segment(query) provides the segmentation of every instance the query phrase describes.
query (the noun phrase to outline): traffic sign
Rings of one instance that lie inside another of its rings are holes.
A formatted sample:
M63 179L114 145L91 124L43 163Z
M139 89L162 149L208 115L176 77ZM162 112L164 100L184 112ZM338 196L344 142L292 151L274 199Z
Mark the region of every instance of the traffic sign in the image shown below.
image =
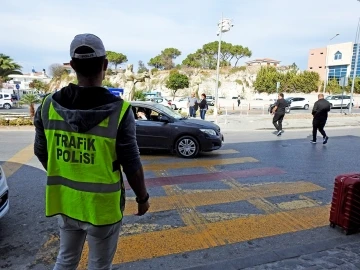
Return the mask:
M16 89L19 90L20 89L20 85L18 84L16 84Z
M340 86L344 87L347 86L348 86L348 82L347 77L341 77L339 82Z

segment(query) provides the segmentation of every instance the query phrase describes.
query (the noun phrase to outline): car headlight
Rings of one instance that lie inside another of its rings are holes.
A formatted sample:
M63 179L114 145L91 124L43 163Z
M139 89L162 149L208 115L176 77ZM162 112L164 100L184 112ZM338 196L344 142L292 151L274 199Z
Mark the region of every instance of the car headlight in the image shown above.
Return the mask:
M216 136L216 132L212 129L201 129L199 130L209 135L211 135Z

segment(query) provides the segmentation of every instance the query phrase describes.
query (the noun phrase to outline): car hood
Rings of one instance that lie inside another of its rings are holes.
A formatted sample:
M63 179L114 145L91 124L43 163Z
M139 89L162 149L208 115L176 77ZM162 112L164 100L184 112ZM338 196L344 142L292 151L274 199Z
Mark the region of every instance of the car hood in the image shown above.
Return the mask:
M203 128L207 128L217 130L221 129L219 127L219 126L211 122L206 121L198 119L183 119L185 120L180 120L184 125L196 127Z

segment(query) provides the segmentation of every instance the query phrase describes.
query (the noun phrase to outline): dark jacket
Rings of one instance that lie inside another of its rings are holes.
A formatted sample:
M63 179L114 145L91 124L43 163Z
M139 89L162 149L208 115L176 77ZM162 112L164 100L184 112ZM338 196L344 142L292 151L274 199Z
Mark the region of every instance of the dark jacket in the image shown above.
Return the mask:
M201 110L205 110L203 109L207 110L208 108L207 102L206 99L202 99L200 103L199 102L199 107Z
M314 106L312 112L313 117L314 115L314 120L319 121L326 121L328 116L328 112L329 112L331 108L330 104L327 100L323 99L320 99L314 103Z
M71 83L69 86L65 87L53 95L53 107L58 113L72 128L78 132L85 132L96 126L111 114L116 109L116 105L120 98L115 96L106 89L101 87L80 87ZM135 121L131 108L124 114L123 119L118 129L116 144L116 151L119 162L122 166L126 175L132 175L139 169L141 165L139 152L136 139ZM47 151L47 143L41 116L41 106L38 107L34 119L34 124L36 129L34 149L34 153L43 164L47 163L48 156Z
M277 106L277 108L276 113L279 114L285 114L285 110L288 105L287 101L285 99L281 98L276 101L275 106Z

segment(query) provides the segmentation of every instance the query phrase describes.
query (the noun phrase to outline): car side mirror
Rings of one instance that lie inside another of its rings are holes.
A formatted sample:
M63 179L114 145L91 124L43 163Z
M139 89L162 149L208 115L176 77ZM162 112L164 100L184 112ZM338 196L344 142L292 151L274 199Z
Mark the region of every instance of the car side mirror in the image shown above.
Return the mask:
M169 123L170 121L169 117L162 115L161 116L160 114L159 119L160 122Z

